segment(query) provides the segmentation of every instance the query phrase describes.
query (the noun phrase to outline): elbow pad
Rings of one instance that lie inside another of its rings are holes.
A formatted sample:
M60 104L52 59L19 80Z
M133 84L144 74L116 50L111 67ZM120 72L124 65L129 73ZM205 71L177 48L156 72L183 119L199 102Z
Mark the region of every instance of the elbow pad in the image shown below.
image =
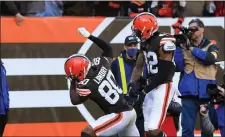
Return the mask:
M172 52L176 50L176 46L172 41L168 41L170 42L166 42L163 46L162 44L163 48L162 46L163 52L167 53L165 52Z

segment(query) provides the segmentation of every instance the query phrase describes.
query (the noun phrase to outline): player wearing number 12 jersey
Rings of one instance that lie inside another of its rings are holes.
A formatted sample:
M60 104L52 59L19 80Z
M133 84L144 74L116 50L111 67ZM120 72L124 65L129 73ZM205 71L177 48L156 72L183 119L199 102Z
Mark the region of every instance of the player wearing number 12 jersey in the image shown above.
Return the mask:
M147 137L162 137L166 136L164 132L160 129L166 115L167 109L172 99L173 94L172 85L172 79L174 75L175 71L175 66L173 62L173 55L176 48L174 43L176 39L172 35L165 33L160 33L158 30L157 18L153 14L149 13L141 13L134 18L132 28L133 34L137 36L141 41L141 50L137 59L136 66L133 71L131 81L128 86L128 90L129 88L132 95L135 91L134 89L135 81L140 78L143 68L144 62L146 62L148 69L148 83L143 91L146 95L143 103L144 125Z
M75 105L82 103L88 99L92 100L104 111L105 115L101 117L91 124L84 129L81 133L81 137L102 136L111 136L117 134L123 136L139 136L139 133L135 124L136 118L136 113L132 106L128 105L125 99L123 98L122 91L118 86L112 73L110 69L113 56L112 49L109 45L102 40L92 35L84 28L78 28L78 32L83 36L90 39L100 47L103 51L102 55L93 59L92 62L85 56L80 54L75 54L71 56L66 60L65 65L65 71L67 76L71 81L70 94L71 102Z

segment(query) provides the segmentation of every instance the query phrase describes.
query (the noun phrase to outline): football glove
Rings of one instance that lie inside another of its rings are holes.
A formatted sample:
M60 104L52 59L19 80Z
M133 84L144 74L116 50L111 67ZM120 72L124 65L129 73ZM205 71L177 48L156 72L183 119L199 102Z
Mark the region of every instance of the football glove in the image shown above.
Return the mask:
M128 87L128 92L126 96L125 97L126 101L127 99L128 105L129 103L132 107L138 100L139 96L138 92L136 88L136 83L135 83L129 82L131 83L128 83L127 89Z
M88 31L83 27L79 28L78 29L78 33L81 35L86 38L90 37L90 35L91 35L89 31Z
M180 47L185 50L189 50L191 46L192 46L190 41L187 35L183 34L175 34L174 36L176 39L176 46Z

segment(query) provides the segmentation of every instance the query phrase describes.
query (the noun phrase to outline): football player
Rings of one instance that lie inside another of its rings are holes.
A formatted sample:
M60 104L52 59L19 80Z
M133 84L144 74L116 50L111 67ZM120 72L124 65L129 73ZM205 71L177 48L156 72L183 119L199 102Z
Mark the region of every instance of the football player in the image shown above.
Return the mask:
M132 95L139 95L135 89L135 83L141 76L143 69L144 62L146 62L148 70L148 83L143 90L146 95L143 103L144 125L147 137L161 137L166 136L164 132L160 129L163 122L165 118L168 107L172 99L173 94L174 90L172 90L172 79L174 75L175 71L175 66L173 62L173 55L176 48L175 43L174 45L175 39L172 35L166 33L162 33L158 31L158 27L157 18L153 14L144 12L136 16L133 20L132 30L134 35L136 35L141 41L141 46L140 53L137 60L136 65L133 71L131 81L128 85L128 89L129 89L128 93Z
M112 48L108 44L102 40L92 35L84 28L78 28L78 32L83 36L91 40L100 47L103 51L102 55L93 59L92 62L85 56L80 54L75 54L71 56L66 60L64 68L67 76L71 81L70 94L71 102L75 105L80 104L84 102L88 99L91 99L93 101L104 111L105 115L101 117L94 122L88 124L91 124L82 130L81 137L106 136L111 136L117 134L121 136L139 136L138 130L135 124L136 118L136 113L132 106L128 105L128 104L123 97L122 91L118 86L112 73L110 69L113 56Z

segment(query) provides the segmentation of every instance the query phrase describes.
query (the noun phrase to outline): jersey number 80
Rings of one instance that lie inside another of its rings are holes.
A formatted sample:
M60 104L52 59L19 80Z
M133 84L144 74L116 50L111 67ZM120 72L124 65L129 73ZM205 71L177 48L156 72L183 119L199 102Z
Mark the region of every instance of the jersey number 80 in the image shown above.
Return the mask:
M98 90L102 97L103 97L107 100L106 101L113 105L114 104L116 104L119 99L120 95L119 97L119 94L122 94L122 89L117 86L114 81L115 81L114 77L111 71L109 70L107 75L106 80L103 81L100 85L98 89Z

